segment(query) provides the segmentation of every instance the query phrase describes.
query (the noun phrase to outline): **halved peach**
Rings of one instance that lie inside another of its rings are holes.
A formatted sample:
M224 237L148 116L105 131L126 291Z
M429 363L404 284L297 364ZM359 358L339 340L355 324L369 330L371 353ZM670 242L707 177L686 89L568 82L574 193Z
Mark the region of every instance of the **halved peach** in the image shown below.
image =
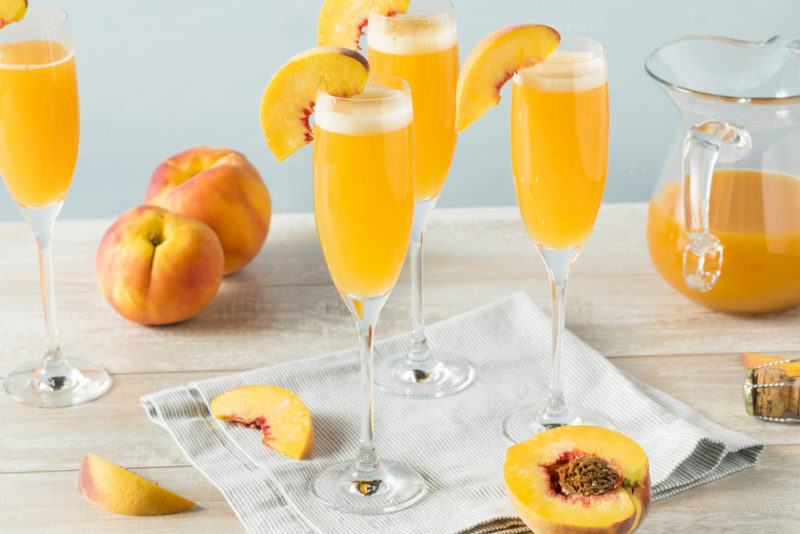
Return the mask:
M522 520L535 534L633 533L644 519L650 504L650 483L648 459L643 449L631 439L613 430L591 426L565 426L538 434L508 449L504 467L504 478L512 504Z
M317 37L319 45L334 45L359 50L364 28L367 24L371 7L383 16L389 16L399 13L405 13L409 4L409 0L326 0L323 5L318 18L317 27Z
M291 391L277 386L264 385L238 387L220 394L211 401L210 408L212 415L226 421L259 428L263 435L263 444L290 458L300 460L308 454L313 443L313 426L310 412L301 399Z
M261 101L260 119L265 140L277 160L282 161L313 139L309 119L312 114L318 89L336 96L350 96L360 93L365 88L368 72L368 62L361 54L350 49L332 46L322 46L305 51L289 59L272 77L266 88Z
M143 516L150 516L172 514L188 510L194 507L195 503L143 478L136 474L92 453L88 453L83 460L79 473L79 491L88 500L94 504L114 513L126 515Z
M505 84L518 70L544 60L556 49L560 42L559 32L548 26L533 24L520 24L499 29L487 36L472 50L463 66L458 79L456 100L457 108L456 129L460 132L500 102L500 90Z
M27 10L28 4L28 0L0 0L0 29L11 23L22 20Z
M752 369L755 367L780 361L787 359L787 357L769 355L757 353L748 353L746 352L741 354L741 361L746 369ZM792 377L800 376L800 362L794 362L792 363L782 364L773 366L773 368L783 370L787 376Z

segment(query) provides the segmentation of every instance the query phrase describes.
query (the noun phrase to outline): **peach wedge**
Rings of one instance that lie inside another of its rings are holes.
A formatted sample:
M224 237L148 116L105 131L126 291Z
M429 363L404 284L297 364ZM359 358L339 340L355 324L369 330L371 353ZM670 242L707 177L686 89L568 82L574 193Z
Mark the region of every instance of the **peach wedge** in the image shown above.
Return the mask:
M359 50L359 43L372 6L382 15L386 16L406 12L410 0L326 0L323 5L318 18L317 29L318 45L334 45Z
M210 409L213 416L226 421L260 428L263 435L263 443L277 452L296 460L304 458L310 450L313 442L313 428L311 414L301 399L291 391L277 386L263 385L238 387L220 394L211 401Z
M84 459L79 472L79 491L87 500L100 507L117 514L139 516L150 516L171 514L185 511L194 507L195 503L137 475L90 452Z
M512 504L523 521L535 534L626 534L634 532L645 518L650 502L650 482L648 460L642 448L631 439L613 430L591 426L566 426L540 433L508 449L504 467L504 478Z
M499 104L501 87L520 69L544 60L556 49L560 42L560 34L551 27L533 24L520 24L499 29L487 36L471 51L464 64L458 79L456 100L457 110L456 129L460 132L477 120L491 108Z
M368 70L367 60L356 51L334 46L322 46L305 51L289 59L271 78L262 97L260 115L262 129L267 144L278 161L282 161L313 139L309 120L314 108L317 90L321 89L334 96L350 96L360 93L366 85Z
M0 29L11 23L22 20L27 10L28 4L28 0L0 0Z
M755 353L741 353L741 361L747 370L758 366L769 364L789 359L790 357L777 356ZM800 362L795 362L783 364L775 365L774 368L783 370L789 377L793 377L800 376Z

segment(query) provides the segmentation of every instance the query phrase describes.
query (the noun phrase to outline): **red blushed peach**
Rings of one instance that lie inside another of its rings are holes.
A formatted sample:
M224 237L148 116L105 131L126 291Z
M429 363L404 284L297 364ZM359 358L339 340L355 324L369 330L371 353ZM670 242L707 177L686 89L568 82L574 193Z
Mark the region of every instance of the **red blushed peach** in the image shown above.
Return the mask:
M147 204L161 207L176 213L203 221L215 231L223 247L225 258L225 274L230 274L242 268L258 254L268 234L271 214L271 197L259 173L243 154L229 149L202 147L195 147L170 157L157 168L152 176L145 198Z
M199 220L179 215L157 207L139 206L124 213L107 231L100 244L96 260L96 277L102 293L114 309L127 319L141 324L156 325L183 321L202 311L216 295L222 279L224 262L222 246L217 236L211 228Z

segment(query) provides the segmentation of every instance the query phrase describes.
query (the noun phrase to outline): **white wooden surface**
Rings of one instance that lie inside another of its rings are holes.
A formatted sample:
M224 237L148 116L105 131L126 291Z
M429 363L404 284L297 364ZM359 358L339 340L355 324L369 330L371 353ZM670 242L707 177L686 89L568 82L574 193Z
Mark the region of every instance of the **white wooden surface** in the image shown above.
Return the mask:
M166 434L147 420L137 400L141 395L196 379L346 348L354 343L354 328L329 279L320 253L311 215L276 215L266 247L250 267L226 280L219 296L205 312L183 325L147 329L127 322L113 312L99 294L94 279L94 254L109 221L62 221L56 228L55 265L62 344L65 351L104 363L116 378L113 390L99 401L72 409L32 410L0 395L0 532L153 532L238 532L243 531L219 493L188 465ZM658 277L648 259L644 239L645 205L614 204L603 207L591 240L576 267L569 288L567 326L626 371L684 401L714 421L767 442L767 451L756 468L657 503L640 532L800 532L800 428L758 422L745 414L741 399L742 370L737 357L740 350L800 355L800 308L779 314L751 317L717 314L684 300ZM545 308L549 303L544 271L513 207L435 211L426 238L426 312L432 322L522 289ZM35 248L29 229L22 223L0 223L0 374L39 353L42 331ZM116 516L87 504L77 492L77 468L87 450L100 454L199 502L198 510L169 517L135 518ZM390 335L407 329L408 279L404 273L383 315L379 335Z

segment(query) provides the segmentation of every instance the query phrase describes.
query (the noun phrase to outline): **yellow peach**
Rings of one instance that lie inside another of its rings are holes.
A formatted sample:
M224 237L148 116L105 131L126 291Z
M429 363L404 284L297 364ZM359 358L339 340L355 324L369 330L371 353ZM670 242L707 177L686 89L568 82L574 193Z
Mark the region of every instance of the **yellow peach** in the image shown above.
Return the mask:
M212 415L226 421L260 428L263 435L263 444L290 458L299 460L307 455L313 443L313 426L310 412L301 399L291 391L277 386L263 385L238 387L220 394L211 401L210 408Z
M467 58L461 70L457 85L456 105L457 109L456 128L458 132L463 130L500 102L500 88L520 69L544 60L556 49L560 42L560 34L551 27L534 24L520 24L499 29L489 35L477 44Z
M0 0L0 29L11 23L19 21L23 19L26 13L28 5L28 0Z
M410 0L325 0L318 17L317 30L318 45L332 45L359 50L359 43L371 9L385 16L389 16L399 13L406 13Z
M103 237L96 257L96 275L102 294L116 311L133 322L152 325L173 323L185 320L202 311L216 295L222 279L224 261L223 250L218 237L211 228L199 220L172 213L161 208L150 206L139 206L126 212L116 220Z
M309 120L315 104L317 91L321 89L334 96L350 96L360 93L366 85L368 70L367 60L356 51L336 46L321 46L298 54L291 58L273 75L264 92L261 103L260 120L266 142L277 160L282 161L313 139Z
M145 198L147 204L161 207L178 214L201 220L215 231L222 245L225 258L224 274L231 274L248 264L259 252L268 234L271 215L271 200L269 192L260 174L244 155L233 150L220 148L196 147L184 151L167 159L153 173Z
M90 452L84 458L79 473L79 491L85 498L94 504L116 514L140 516L150 516L171 514L193 509L195 503L137 475L136 474Z
M512 504L522 520L536 534L628 534L634 532L644 519L650 504L651 494L648 460L642 448L631 439L613 430L591 426L565 426L543 432L509 448L507 452L504 469L504 478Z

